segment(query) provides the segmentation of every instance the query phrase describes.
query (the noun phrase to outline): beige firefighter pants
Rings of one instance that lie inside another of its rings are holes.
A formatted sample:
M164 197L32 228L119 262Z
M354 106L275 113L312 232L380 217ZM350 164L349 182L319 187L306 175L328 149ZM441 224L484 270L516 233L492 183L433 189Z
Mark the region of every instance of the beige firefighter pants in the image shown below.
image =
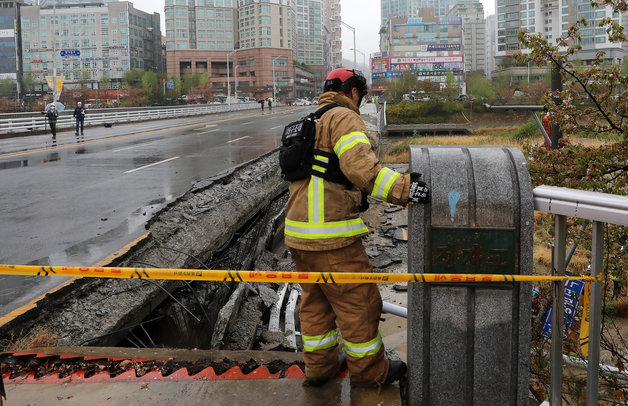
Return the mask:
M385 350L378 329L382 306L382 301L377 284L302 284L302 302L300 310L301 331L304 337L322 336L339 328L347 355L347 362L352 383L364 386L380 386L384 381L388 371L389 363L385 356ZM290 250L298 272L372 272L372 267L361 241L361 239L346 247L328 251L306 251L294 249ZM328 348L318 349L313 351L305 349L303 355L306 366L306 377L313 379L331 377L338 371L338 344ZM347 348L367 346L371 348L370 353L354 353Z

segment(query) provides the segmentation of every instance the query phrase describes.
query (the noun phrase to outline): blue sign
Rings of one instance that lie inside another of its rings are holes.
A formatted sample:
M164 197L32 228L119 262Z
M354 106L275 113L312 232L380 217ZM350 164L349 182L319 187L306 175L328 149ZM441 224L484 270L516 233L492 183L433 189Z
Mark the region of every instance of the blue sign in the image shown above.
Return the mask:
M167 84L167 88L170 89L174 89L174 83L172 83L168 82Z
M60 56L64 57L67 56L80 56L80 50L61 50L60 52Z
M566 281L565 284L564 304L565 310L564 314L565 320L565 326L564 337L566 337L568 331L573 324L578 307L579 299L584 290L585 282L583 281L576 280L574 281ZM551 333L551 326L552 308L550 308L546 317L541 335L546 338L549 338Z

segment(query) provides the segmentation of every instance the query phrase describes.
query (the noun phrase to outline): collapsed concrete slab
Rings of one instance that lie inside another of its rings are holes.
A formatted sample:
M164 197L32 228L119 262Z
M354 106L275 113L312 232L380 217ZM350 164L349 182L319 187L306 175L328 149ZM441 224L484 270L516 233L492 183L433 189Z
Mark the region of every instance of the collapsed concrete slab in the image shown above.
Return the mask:
M257 216L265 216L265 211L271 202L286 193L288 184L281 179L277 158L278 152L274 151L194 185L188 192L162 209L147 225L149 235L125 254L112 262L110 266L189 268L196 269L206 267L206 263L213 263L215 254L224 250L231 241L238 238L237 233ZM184 285L178 281L116 280L79 279L39 302L36 308L18 317L0 328L0 340L8 340L13 336L27 333L34 325L43 326L49 331L58 335L60 345L116 345L133 327L138 325L174 291ZM265 246L267 238L259 238L244 263L252 266L255 257ZM273 220L261 227L267 233L272 230ZM228 293L235 287L221 284ZM223 306L223 302L216 304L219 310ZM280 217L274 214L275 222ZM218 289L213 286L210 291Z

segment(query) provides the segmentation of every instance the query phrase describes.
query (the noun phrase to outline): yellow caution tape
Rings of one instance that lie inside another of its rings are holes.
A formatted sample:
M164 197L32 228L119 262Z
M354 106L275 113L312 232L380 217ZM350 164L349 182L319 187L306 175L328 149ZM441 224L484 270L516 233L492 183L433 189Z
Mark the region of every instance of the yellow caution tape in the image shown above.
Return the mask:
M584 291L583 316L580 328L580 335L579 339L582 353L583 357L588 358L589 329L590 317L590 288L591 290L590 282L586 281Z
M0 264L0 274L31 276L65 276L107 278L180 280L254 282L327 283L389 283L412 282L429 283L433 282L442 283L474 283L552 281L582 280L598 282L600 280L590 276L546 276L524 275L480 274L445 274L423 273L354 273L332 272L292 272L270 271L220 270L177 269L161 268L95 267L15 265Z

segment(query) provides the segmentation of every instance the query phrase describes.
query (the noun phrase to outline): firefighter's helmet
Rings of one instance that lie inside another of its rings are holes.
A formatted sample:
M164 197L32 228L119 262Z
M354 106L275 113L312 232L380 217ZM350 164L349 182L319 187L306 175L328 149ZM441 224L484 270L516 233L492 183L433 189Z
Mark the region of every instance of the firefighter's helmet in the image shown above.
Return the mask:
M326 78L323 88L324 92L333 91L341 92L347 95L351 94L351 88L355 87L358 91L361 100L368 92L366 79L360 71L346 68L336 68L331 71Z

